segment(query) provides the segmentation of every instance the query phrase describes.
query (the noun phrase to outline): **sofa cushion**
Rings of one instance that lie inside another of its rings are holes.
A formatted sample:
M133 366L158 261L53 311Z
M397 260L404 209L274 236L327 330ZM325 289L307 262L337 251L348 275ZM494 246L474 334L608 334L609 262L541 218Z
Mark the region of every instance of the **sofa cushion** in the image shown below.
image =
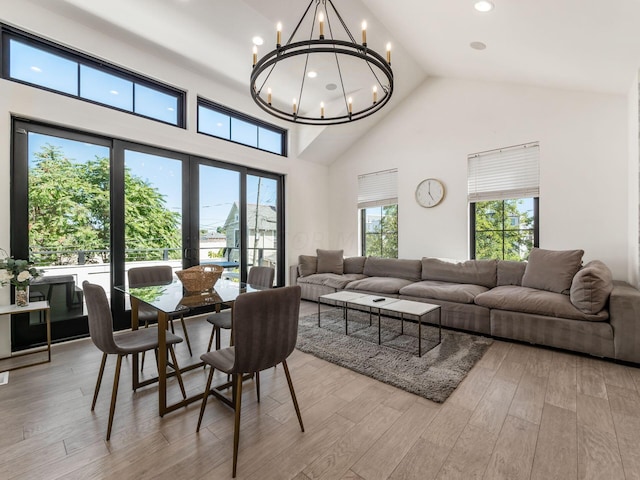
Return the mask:
M363 274L364 266L366 260L366 256L358 256L356 257L348 257L344 259L344 274Z
M609 268L601 261L595 260L588 263L574 276L570 290L570 300L574 306L583 312L589 314L595 314L602 310L605 306L613 289L613 283L612 274Z
M496 286L497 268L497 260L472 260L460 262L451 262L436 258L423 257L421 262L422 264L422 271L421 276L422 280L431 280L454 283L459 283L479 285L491 288Z
M391 277L414 281L420 281L422 266L420 260L396 259L372 257L367 257L364 267L363 273L368 276L373 277Z
M557 251L541 249L534 247L530 253L528 262L522 280L522 286L555 292L568 294L570 289L573 278L580 268L584 250L575 250Z
M317 257L308 255L300 255L298 259L298 266L299 276L303 277L317 273Z
M337 289L344 289L346 285L355 280L366 278L363 274L347 274L339 275L331 273L317 273L307 276L298 278L296 282L303 284L322 285Z
M414 282L408 280L399 278L383 277L365 277L365 278L348 283L345 288L348 290L352 290L367 291L382 294L399 294L400 289Z
M327 250L317 249L317 273L328 273L341 274L344 272L343 259L343 250Z
M518 286L522 285L522 279L528 262L518 261L499 260L497 266L497 286L510 285L516 285Z
M421 282L413 283L402 288L399 293L403 295L462 303L473 304L476 296L481 293L488 291L488 288L478 285L432 281L423 281Z
M475 296L475 304L489 308L510 311L521 312L568 319L595 321L605 321L610 317L605 309L594 315L585 313L579 310L571 303L569 296L558 293L520 286L500 286Z
M326 275L323 285L338 289L340 290L345 288L350 282L362 279L367 277L362 274L345 274L341 275L331 274L320 274L322 275Z

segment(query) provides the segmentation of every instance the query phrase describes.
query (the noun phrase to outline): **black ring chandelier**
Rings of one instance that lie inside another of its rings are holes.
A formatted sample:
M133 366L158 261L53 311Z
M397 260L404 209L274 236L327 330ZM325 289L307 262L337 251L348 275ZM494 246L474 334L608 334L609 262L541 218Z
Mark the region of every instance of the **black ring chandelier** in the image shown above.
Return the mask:
M366 45L366 21L362 25L362 43L357 43L331 0L311 0L304 13L286 44L281 44L281 23L277 26L276 48L258 60L257 47L253 48L253 67L250 79L251 96L261 109L272 115L281 119L301 124L316 125L332 125L346 123L365 118L381 109L388 103L393 92L393 73L391 67L391 45L387 44L386 59ZM306 80L312 71L310 65L322 56L322 64L326 66L329 58L335 72L338 85L326 85L340 91L326 102L321 101L314 105L314 99L306 100L309 96ZM287 75L302 75L300 83L286 92L277 90L286 82L279 80L279 85L271 85L270 81L274 81L279 68ZM310 12L312 13L309 38L294 42L294 37ZM354 86L353 79L346 76L352 71L359 71L358 79L369 75L371 79L364 94L362 85ZM346 33L346 40L336 38L331 21L330 8ZM288 93L293 95L292 103L278 102L275 98L282 98ZM325 37L325 21L328 33ZM315 10L310 9L315 2ZM314 33L317 25L319 31Z

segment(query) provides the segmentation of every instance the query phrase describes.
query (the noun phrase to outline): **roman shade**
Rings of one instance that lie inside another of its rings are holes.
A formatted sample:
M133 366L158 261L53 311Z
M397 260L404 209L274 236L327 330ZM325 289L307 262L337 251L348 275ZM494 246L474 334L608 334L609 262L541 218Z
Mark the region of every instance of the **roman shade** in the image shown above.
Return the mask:
M468 155L468 202L474 202L535 197L539 197L539 146L538 142L526 144Z
M397 169L392 169L358 176L358 209L374 207L378 206L393 205L398 203L397 173Z

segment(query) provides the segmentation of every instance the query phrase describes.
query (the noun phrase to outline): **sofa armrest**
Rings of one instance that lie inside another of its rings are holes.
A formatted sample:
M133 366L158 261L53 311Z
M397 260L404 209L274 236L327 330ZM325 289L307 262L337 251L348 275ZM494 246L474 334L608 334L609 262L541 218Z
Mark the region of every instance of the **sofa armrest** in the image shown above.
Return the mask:
M610 295L609 304L610 322L613 328L614 338L615 358L619 360L637 363L640 363L640 291L628 283L621 281L614 281L614 286Z
M296 265L291 265L289 269L289 279L290 283L289 285L293 286L297 285L297 279L299 276L299 271L297 263Z

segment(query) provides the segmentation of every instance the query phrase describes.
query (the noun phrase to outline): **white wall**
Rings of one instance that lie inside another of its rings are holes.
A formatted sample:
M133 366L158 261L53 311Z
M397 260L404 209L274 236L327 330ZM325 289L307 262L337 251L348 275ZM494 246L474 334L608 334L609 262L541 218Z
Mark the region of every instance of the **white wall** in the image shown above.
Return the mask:
M359 174L397 167L399 176L399 257L406 258L433 256L460 259L468 258L467 154L534 141L540 141L540 247L550 249L585 249L584 260L601 259L609 265L616 278L628 279L628 183L627 98L621 96L452 79L433 78L428 80L330 167L331 202L331 248L344 248L346 254L358 253L356 193ZM446 197L440 205L431 209L421 208L413 198L418 182L427 177L441 178L446 187ZM637 201L632 207L637 218Z
M252 167L285 175L286 233L287 262L296 261L298 255L316 247L328 248L328 215L325 203L328 181L328 167L295 158L296 148L290 148L291 156L286 158L202 135L196 133L196 96L199 95L248 114L273 122L252 101L244 88L237 90L175 64L161 52L142 51L131 45L69 21L48 11L27 5L25 9L3 10L0 14L0 21L39 35L186 90L188 94L188 129L181 129L20 84L0 79L0 247L9 252L10 232L10 175L11 119L12 115L150 145ZM0 318L0 358L6 353L8 338L8 317ZM0 288L0 304L9 304L9 287ZM290 144L296 144L295 129L290 132ZM289 128L289 124L281 123L282 127Z

